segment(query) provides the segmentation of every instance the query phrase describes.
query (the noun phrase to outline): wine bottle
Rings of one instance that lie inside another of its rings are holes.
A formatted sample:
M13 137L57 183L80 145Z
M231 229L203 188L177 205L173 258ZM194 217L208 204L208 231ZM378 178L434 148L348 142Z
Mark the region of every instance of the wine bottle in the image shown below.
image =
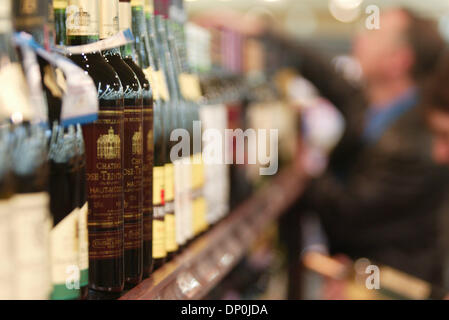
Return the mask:
M165 235L166 231L165 218L165 172L164 165L166 161L167 146L165 142L166 140L166 117L164 113L168 105L166 84L163 78L160 55L156 47L155 31L151 23L147 23L152 20L152 7L151 3L145 2L145 14L148 38L148 45L150 53L150 67L144 70L151 79L151 84L153 89L154 107L154 151L153 184L153 239L152 252L154 264L154 269L161 267L165 262L167 255Z
M78 252L80 275L80 299L85 300L88 295L89 269L89 258L88 225L88 208L86 184L86 158L85 147L82 128L80 124L77 124L76 129L76 143L77 159L76 163L77 181L77 185L79 189L78 196L78 206L79 210L78 223L78 237L79 241L78 248Z
M143 101L141 85L134 72L123 59L118 48L103 51L104 57L117 73L121 81L124 92L124 158L123 166L124 194L124 243L125 283L126 287L133 287L142 280L143 256L143 223L142 206L143 194L142 190L143 140ZM120 20L124 19L122 15L119 16L119 0L100 0L100 39L105 39L119 32Z
M89 261L88 250L88 226L87 222L88 208L86 191L85 170L85 149L81 126L78 122L75 129L75 135L73 164L73 182L69 183L72 188L72 198L76 205L78 213L77 223L79 280L80 294L79 298L83 300L87 298L88 292L88 265ZM66 17L65 13L67 6L67 0L53 0L55 32L55 44L62 45L66 45ZM60 69L56 70L58 82L62 83L58 86L66 87L64 72ZM49 114L56 114L58 118L52 117L53 121L57 120L61 124L63 119L59 118L62 116L62 104L57 113L49 110ZM74 101L67 97L70 93L66 91L64 99L68 99L72 102L69 106L76 109L77 105L72 104ZM69 72L69 77L79 77Z
M97 122L83 126L83 131L86 156L86 169L88 212L89 254L89 288L97 291L111 293L120 293L124 287L124 222L123 169L124 132L123 128L124 118L124 92L118 75L102 56L100 51L69 55L70 59L87 72L95 83L98 89L98 96L100 108ZM67 39L68 45L80 45L99 41L99 0L69 0L66 13Z
M13 172L16 183L15 195L11 200L11 210L14 214L11 221L12 231L12 241L15 247L14 268L14 298L19 300L26 299L48 299L51 289L50 259L50 230L52 223L49 208L48 177L47 148L47 139L43 127L36 125L22 123L14 128Z
M184 24L186 19L184 8L183 0L170 0L170 18L167 22L167 27L169 43L172 45L178 72L178 80L180 88L180 94L186 102L187 108L183 110L187 121L187 130L190 132L192 140L194 138L193 121L200 121L199 112L199 106L198 102L201 98L201 91L198 77L194 75L188 63L187 52L187 46L185 36ZM192 165L191 166L192 174L191 187L194 234L198 235L207 230L209 223L207 217L207 203L204 196L204 182L205 180L204 167L200 145L191 140Z
M170 136L173 129L177 128L177 111L181 102L179 98L175 76L172 55L168 45L168 41L166 38L164 18L168 16L168 2L163 0L153 0L154 8L154 17L153 22L154 34L154 38L161 62L161 82L166 83L167 91L163 94L168 102L164 111L165 119L165 131L167 151L166 151L164 168L165 178L165 206L166 244L167 258L172 259L178 249L178 244L176 240L176 226L174 205L175 201L174 194L175 190L174 181L174 164L170 156L170 151L175 142L170 140Z
M49 181L50 203L50 209L53 219L53 226L50 237L51 244L52 266L52 277L53 289L51 298L55 300L60 300L77 299L80 294L80 278L78 262L78 205L79 187L77 178L76 157L77 157L75 128L72 124L65 133L64 128L55 122L52 129L52 136L50 144L49 157L50 176Z
M132 19L132 31L134 35L134 51L135 55L131 60L131 57L124 58L126 63L131 67L137 76L142 86L143 94L143 156L144 156L143 169L143 264L144 277L148 277L151 273L153 269L152 243L153 205L153 164L154 160L153 121L153 96L154 88L150 85L151 77L151 72L145 72L144 70L151 69L151 58L149 52L149 44L146 32L146 27L144 13L143 1L131 1Z
M175 213L176 239L179 249L181 250L186 246L187 238L184 229L188 223L187 221L191 215L190 192L189 188L191 177L190 171L190 166L189 157L191 153L189 149L189 155L181 155L187 159L173 159L174 170L175 174ZM177 120L177 127L178 127L188 130L188 126L189 122L187 110L187 104L180 93L178 91L177 94L179 101L176 114ZM172 47L169 40L169 47L171 51L175 66L174 67L175 73L179 72L176 65L178 62ZM192 132L189 131L191 141L190 142L191 147L193 137ZM179 91L181 83L177 82L177 90ZM169 7L170 17L172 14L172 6Z

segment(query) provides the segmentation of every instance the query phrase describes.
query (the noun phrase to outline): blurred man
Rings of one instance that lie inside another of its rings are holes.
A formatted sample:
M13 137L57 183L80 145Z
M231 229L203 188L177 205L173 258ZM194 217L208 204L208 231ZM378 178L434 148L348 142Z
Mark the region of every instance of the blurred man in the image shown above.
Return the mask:
M329 84L324 84L322 76L317 76L304 61L298 67L302 74L314 83L340 110L346 119L347 127L343 138L332 154L327 172L312 184L308 196L312 209L319 213L328 239L331 253L344 253L352 258L367 257L376 262L389 265L436 284L442 284L442 258L437 229L438 215L441 210L448 180L445 172L431 161L430 138L426 130L424 118L417 107L420 101L420 82L432 71L444 44L435 26L430 22L417 17L406 10L394 9L381 14L380 30L365 31L357 36L354 43L354 56L358 59L363 70L365 100L357 89L350 87L332 77L328 79Z
M441 59L435 74L427 83L424 90L424 95L423 104L425 108L428 123L433 135L432 144L432 153L434 161L441 164L449 165L449 80L449 55L446 53Z

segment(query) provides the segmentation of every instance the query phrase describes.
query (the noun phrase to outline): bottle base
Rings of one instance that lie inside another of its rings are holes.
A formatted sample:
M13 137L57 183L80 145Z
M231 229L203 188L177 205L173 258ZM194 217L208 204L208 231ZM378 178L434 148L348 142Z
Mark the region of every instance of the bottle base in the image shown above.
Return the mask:
M154 261L153 267L153 271L155 271L162 267L165 263L166 262L166 258L158 258L160 259L156 259L152 260Z
M142 281L142 277L139 277L135 278L126 278L125 281L125 288L123 289L127 290L131 289L138 285Z
M110 292L100 291L94 290L89 288L87 300L115 300L121 297L121 292Z
M80 288L80 300L87 300L89 291L88 286L84 286Z
M152 262L150 266L146 268L144 268L143 275L143 279L149 278L154 270L154 263Z

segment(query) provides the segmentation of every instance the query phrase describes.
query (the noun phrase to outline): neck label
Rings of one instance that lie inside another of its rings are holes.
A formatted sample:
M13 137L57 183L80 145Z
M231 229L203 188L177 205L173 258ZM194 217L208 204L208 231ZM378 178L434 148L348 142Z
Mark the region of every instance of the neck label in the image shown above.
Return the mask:
M131 29L132 25L132 17L131 6L130 2L120 2L119 5L119 27L120 31L128 29Z
M119 32L119 10L118 1L100 0L100 26L99 30L100 34L100 39L105 39L115 35Z
M67 36L95 36L99 34L99 22L98 20L99 4L98 0L69 0L67 9L66 10L66 16Z

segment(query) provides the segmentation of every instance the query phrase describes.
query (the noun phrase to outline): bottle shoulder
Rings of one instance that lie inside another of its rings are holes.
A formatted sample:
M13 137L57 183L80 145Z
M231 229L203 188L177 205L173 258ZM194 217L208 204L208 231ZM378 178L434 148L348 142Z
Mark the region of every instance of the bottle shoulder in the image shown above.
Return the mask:
M143 71L141 67L136 64L132 59L124 59L124 61L133 71L139 80L143 89L149 88L150 86L150 84Z
M80 67L87 72L94 82L99 90L107 90L105 89L121 92L123 91L122 85L120 80L117 74L114 69L110 66L100 53L90 53L88 54L72 55L68 57L76 64Z
M135 73L123 59L119 56L106 56L105 59L115 71L118 75L123 85L128 85L138 90L140 86L139 80Z

